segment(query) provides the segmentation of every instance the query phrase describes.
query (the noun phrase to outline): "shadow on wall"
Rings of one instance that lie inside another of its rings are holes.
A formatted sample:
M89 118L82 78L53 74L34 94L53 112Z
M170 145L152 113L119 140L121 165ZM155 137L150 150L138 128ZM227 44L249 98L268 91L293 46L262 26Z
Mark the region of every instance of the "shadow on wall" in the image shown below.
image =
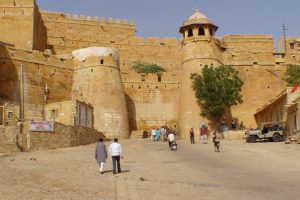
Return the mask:
M19 65L15 65L10 58L10 56L6 46L0 44L0 101L8 101L17 104L19 104L20 100L20 87L17 67L19 67Z
M128 113L129 127L130 131L135 130L137 130L136 112L136 108L134 100L127 94L125 93L126 102Z
M225 127L220 128L222 127L221 126L222 122L225 122L225 125L228 129L232 129L232 120L235 121L236 127L235 129L238 129L239 127L240 122L238 118L234 118L232 115L231 109L226 109L225 111L223 121L222 119L218 122L215 118L210 116L206 117L208 121L208 125L212 131L221 131L219 130Z

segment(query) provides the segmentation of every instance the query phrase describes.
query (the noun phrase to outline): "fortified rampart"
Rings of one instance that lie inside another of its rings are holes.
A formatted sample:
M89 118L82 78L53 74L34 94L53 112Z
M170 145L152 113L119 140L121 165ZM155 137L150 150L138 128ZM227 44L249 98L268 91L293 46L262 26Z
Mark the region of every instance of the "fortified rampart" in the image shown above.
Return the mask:
M35 50L44 51L46 48L47 39L46 32L40 13L36 4L34 0L1 0L0 7L0 35L1 41L9 43L14 44L18 47L29 50Z
M222 42L226 44L226 51L224 52L225 64L235 66L250 66L255 65L266 66L275 65L275 60L274 53L275 53L273 37L269 35L230 35L222 37Z
M214 37L218 27L208 18L198 10L180 26L180 31L183 35L183 39L167 38L142 38L136 36L136 29L134 21L74 15L44 11L40 12L34 0L3 0L0 4L0 71L0 106L5 107L5 114L13 112L14 121L7 117L5 122L8 126L19 120L54 120L67 127L75 126L94 127L99 131L104 132L107 137L116 137L127 138L130 131L138 129L148 130L153 127L157 128L163 125L178 126L181 130L181 136L186 136L191 127L197 130L200 122L209 120L199 117L200 110L191 87L190 73L200 73L205 65L211 66L230 65L237 69L244 84L242 91L244 103L233 107L227 115L228 120L235 119L238 123L242 121L246 127L256 127L253 115L258 107L264 104L286 86L282 78L287 64L300 64L299 49L300 45L298 37L289 37L281 43L281 52L275 52L273 37L269 35L228 35L221 38ZM158 65L165 68L167 72L150 74L139 74L131 68L137 62L144 62ZM72 57L72 52L89 47L105 47L82 59ZM37 147L37 143L41 143L41 148L47 146L47 139L43 140L39 134L35 134L30 142ZM60 133L50 140L55 143ZM118 59L114 52L119 52Z
M159 75L153 74L145 75L143 81L134 79L131 81L123 81L124 88L126 93L126 101L128 110L130 130L147 130L151 127L159 127L165 125L172 127L175 125L178 127L179 112L179 92L180 86L179 81L178 74L174 73L164 73Z
M23 50L1 45L0 48L0 74L6 75L1 77L0 82L0 92L3 99L6 99L18 105L24 104L25 119L31 119L33 116L43 118L43 104L60 101L71 100L71 92L73 80L73 67L72 60L66 60L50 55L46 55L42 53Z
M112 138L116 137L123 138L129 138L129 127L125 95L123 88L120 74L119 59L118 51L110 48L99 47L97 48L92 48L80 49L72 53L75 58L75 65L73 89L73 99L77 99L92 105L94 108L94 126L98 131L102 131L107 137Z

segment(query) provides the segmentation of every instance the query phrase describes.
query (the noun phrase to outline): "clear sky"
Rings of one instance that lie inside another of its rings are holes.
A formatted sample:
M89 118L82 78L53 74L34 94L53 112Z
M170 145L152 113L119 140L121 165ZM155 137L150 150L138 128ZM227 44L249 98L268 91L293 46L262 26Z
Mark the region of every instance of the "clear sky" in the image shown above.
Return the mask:
M173 37L182 38L178 31L180 26L194 11L196 7L199 7L201 12L214 21L219 28L217 35L220 36L231 34L268 34L273 35L276 41L282 34L282 25L284 22L288 29L286 35L296 35L300 36L300 0L37 0L39 7L44 10L64 12L64 13L80 15L118 18L121 19L135 20L136 23L137 35L144 37Z

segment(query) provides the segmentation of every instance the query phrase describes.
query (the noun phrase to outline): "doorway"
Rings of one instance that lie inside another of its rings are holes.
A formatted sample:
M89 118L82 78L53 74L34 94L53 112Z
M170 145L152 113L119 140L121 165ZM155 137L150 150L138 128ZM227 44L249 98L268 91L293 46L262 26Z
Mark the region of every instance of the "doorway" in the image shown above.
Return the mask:
M2 106L0 106L0 125L4 125L4 107Z

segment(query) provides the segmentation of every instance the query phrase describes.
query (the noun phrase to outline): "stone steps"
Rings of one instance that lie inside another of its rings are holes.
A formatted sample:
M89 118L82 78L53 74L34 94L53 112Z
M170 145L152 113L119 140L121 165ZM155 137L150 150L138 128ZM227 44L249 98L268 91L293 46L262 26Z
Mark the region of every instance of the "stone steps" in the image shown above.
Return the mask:
M132 132L131 130L130 139L144 139L145 138L144 131L145 130L133 130Z

